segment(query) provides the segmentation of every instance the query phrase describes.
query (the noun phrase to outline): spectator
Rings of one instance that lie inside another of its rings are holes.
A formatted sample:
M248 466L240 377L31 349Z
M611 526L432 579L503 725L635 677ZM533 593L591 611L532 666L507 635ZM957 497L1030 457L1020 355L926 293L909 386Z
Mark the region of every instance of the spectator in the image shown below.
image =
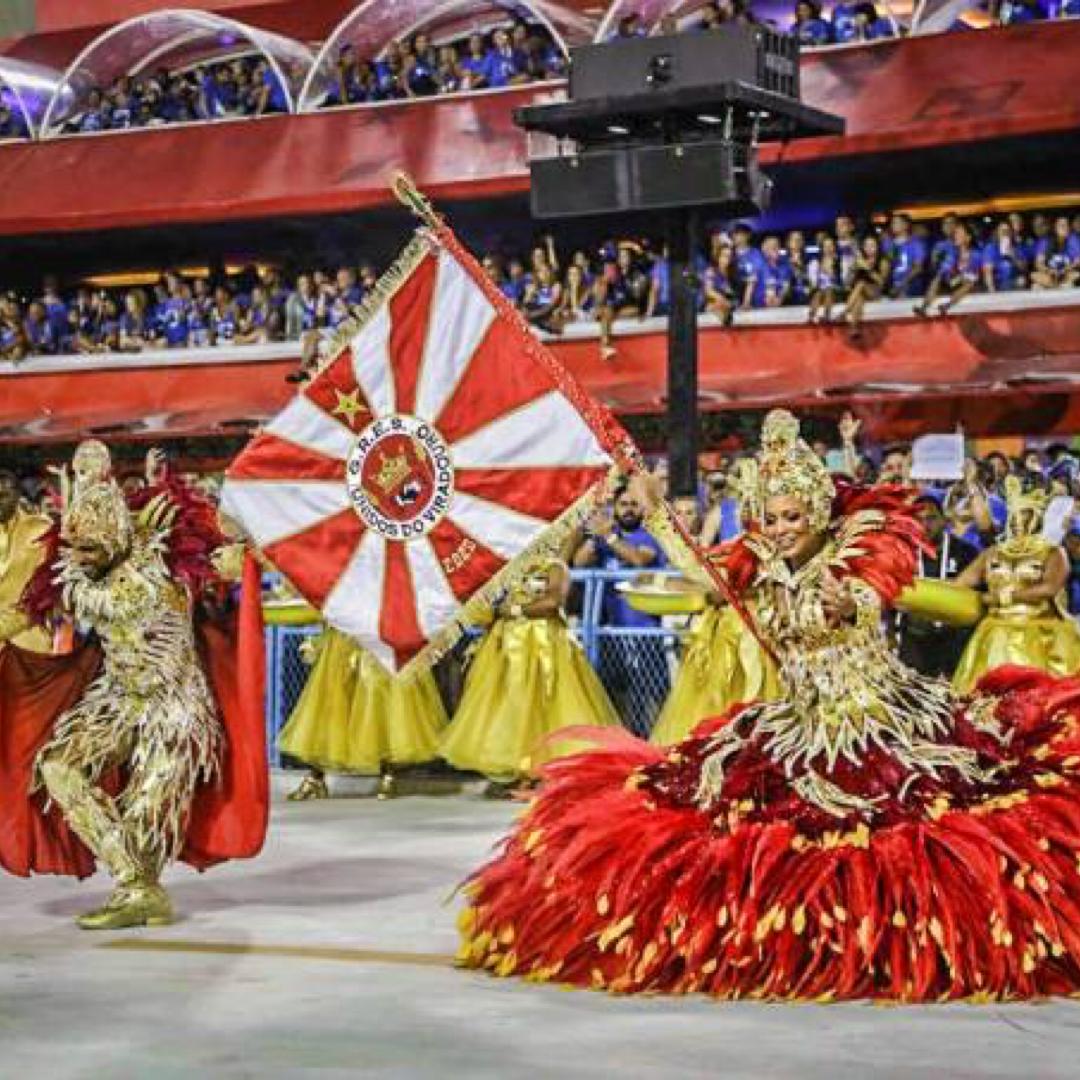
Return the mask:
M809 302L810 290L808 257L805 234L799 230L793 230L788 233L785 241L784 258L789 271L790 281L789 302L798 305L805 305Z
M821 7L817 0L798 0L795 9L795 18L790 31L797 37L801 45L808 47L822 46L830 43L832 39L832 28L822 16Z
M485 79L488 86L494 88L520 84L529 80L526 71L526 59L523 54L513 48L509 35L505 29L499 28L492 33L492 45L485 59Z
M982 277L982 259L979 251L975 248L970 227L965 222L958 222L953 233L953 244L939 273L933 280L924 300L915 306L914 311L921 316L932 314L932 306L943 295L937 315L945 315L966 296L975 291Z
M643 317L646 308L649 284L635 264L633 248L627 244L619 244L615 260L605 264L604 273L598 285L597 300L600 330L601 356L608 360L613 359L616 351L612 343L612 325L617 318Z
M883 253L889 261L888 295L894 298L907 298L921 295L925 284L924 277L926 268L927 254L925 241L913 234L911 218L905 213L894 213L890 221L889 236L882 246Z
M460 65L465 77L465 89L481 89L488 86L487 75L487 51L484 36L478 33L474 33L468 38L467 53Z
M20 112L12 109L6 101L0 101L0 139L24 139L29 137L29 130Z
M234 344L240 329L240 313L230 291L225 286L219 285L214 291L213 304L208 314L208 321L211 343L218 346L226 346Z
M787 303L792 287L792 275L789 263L783 257L779 238L775 236L767 236L762 243L762 267L754 297L754 307L776 308Z
M525 289L522 306L525 315L530 324L553 333L562 333L562 324L559 318L563 292L562 287L557 279L554 268L548 263L543 263Z
M985 246L982 253L983 284L988 292L1010 291L1022 288L1027 284L1028 264L1024 254L1023 243L1016 234L1012 219L1020 215L1010 215L1009 220L1000 221L995 229L993 238Z
M286 307L286 335L292 339L300 338L303 333L316 329L318 325L318 298L312 274L299 274L296 290L289 297Z
M125 295L124 308L119 321L119 350L125 352L138 352L153 342L155 335L150 321L147 315L147 300L145 292L140 289L131 289Z
M659 257L654 260L649 275L649 291L645 314L645 318L666 317L670 313L671 299L671 284L669 250L665 244Z
M832 236L824 235L820 242L819 256L811 262L808 269L809 285L811 289L808 320L812 324L819 323L827 326L832 320L832 306L839 300L843 299L845 292L842 281L842 272L837 242Z
M567 270L566 286L562 291L558 319L560 326L564 327L570 323L584 321L592 317L595 306L595 295L591 283L587 280L580 264L572 263Z
M56 352L59 344L55 337L44 304L36 299L28 305L23 322L23 329L26 354L48 354Z
M610 639L601 656L601 675L622 715L636 730L645 732L668 690L668 678L663 638ZM574 567L597 567L607 570L655 570L665 565L663 551L656 539L644 528L642 505L630 490L623 488L616 492L612 509L598 512L589 522L583 539L572 559ZM618 628L657 628L660 621L631 607L616 589L608 586L604 594L604 620L607 625Z
M1073 232L1067 216L1061 215L1055 219L1051 235L1039 239L1036 244L1032 283L1036 289L1052 289L1075 286L1080 278L1080 236Z
M733 250L735 266L735 281L740 293L739 308L744 309L762 305L755 302L758 297L764 298L764 260L761 252L752 245L753 233L749 226L739 223L733 230Z
M860 255L860 242L854 221L849 215L839 215L835 221L835 232L840 271L840 285L843 290L850 290L854 282L855 267Z
M720 318L724 325L731 325L735 311L739 304L739 295L735 249L729 244L718 247L715 257L715 261L706 268L703 281L705 311Z
M860 254L855 266L852 285L844 313L844 319L848 323L850 335L854 341L860 338L866 304L881 297L890 277L890 261L881 250L880 242L876 236L869 235L863 238Z
M971 631L959 630L940 623L908 615L898 615L894 623L900 657L906 663L928 676L951 677L959 661ZM949 533L941 495L924 493L916 501L929 547L919 553L918 577L933 580L953 580L979 555L977 549L962 539Z

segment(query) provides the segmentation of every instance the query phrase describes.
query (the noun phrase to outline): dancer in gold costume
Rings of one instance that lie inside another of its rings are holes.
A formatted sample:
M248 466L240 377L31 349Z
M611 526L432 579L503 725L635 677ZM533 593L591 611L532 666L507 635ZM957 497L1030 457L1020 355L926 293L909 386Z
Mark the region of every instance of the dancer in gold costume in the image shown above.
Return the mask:
M29 512L20 506L18 483L14 473L0 470L0 647L7 643L35 652L49 652L51 648L50 635L41 627L32 626L28 617L19 607L19 602L27 585L46 555L42 540L50 528L50 520L45 516Z
M709 591L707 608L697 616L689 632L675 681L650 736L650 741L657 745L672 745L687 737L699 723L708 718L722 715L738 703L773 699L779 695L779 684L774 664L755 636L747 632L744 621L734 609L722 602L715 592ZM741 470L729 477L728 484L741 508L750 494L748 478Z
M779 694L779 686L775 666L754 636L748 632L742 619L733 609L710 598L709 605L695 620L690 630L675 681L650 736L650 741L658 745L671 745L685 739L702 720L724 714L737 703L773 699Z
M1049 497L1038 491L1023 493L1019 481L1013 476L1006 481L1008 516L1005 538L985 551L957 578L957 584L985 588L988 611L964 651L954 677L954 685L963 692L971 690L984 673L1005 663L1035 667L1056 675L1073 675L1080 672L1080 631L1068 613L1065 589L1069 574L1068 558L1060 547L1039 534Z
M572 637L562 610L569 588L569 570L562 560L548 557L531 568L497 608L495 618L478 649L467 675L462 701L442 742L442 756L457 768L482 773L497 783L511 783L530 774L532 768L577 747L549 738L561 729L580 724L615 726L619 723L616 712L581 648Z
M290 798L296 801L328 797L325 772L381 776L379 794L386 798L395 792L394 772L400 767L429 763L438 756L439 737L448 720L434 677L426 671L409 680L396 679L368 652L343 633L328 627L307 650L314 663L309 680L279 740L279 750L313 767Z
M102 669L76 704L60 717L48 742L36 756L35 774L70 827L112 876L116 887L104 907L78 919L86 930L165 924L172 920L171 902L159 882L162 871L181 853L194 789L215 776L221 736L216 707L195 647L191 596L171 575L164 559L173 513L166 498L159 498L134 518L110 472L107 449L98 443L81 446L75 461L75 483L61 520L62 549L57 564L64 606L78 622L95 630L103 650ZM120 772L126 780L118 795L110 795L110 777Z

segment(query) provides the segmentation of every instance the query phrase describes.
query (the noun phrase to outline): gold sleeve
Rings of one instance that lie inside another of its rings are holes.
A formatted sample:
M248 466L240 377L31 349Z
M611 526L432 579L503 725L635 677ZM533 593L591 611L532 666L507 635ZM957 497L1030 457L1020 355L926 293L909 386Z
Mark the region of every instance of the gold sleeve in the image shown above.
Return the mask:
M657 540L671 565L687 578L707 590L712 591L716 589L715 581L709 571L702 563L695 551L687 544L672 519L672 512L666 503L661 502L645 519L644 524L648 532Z

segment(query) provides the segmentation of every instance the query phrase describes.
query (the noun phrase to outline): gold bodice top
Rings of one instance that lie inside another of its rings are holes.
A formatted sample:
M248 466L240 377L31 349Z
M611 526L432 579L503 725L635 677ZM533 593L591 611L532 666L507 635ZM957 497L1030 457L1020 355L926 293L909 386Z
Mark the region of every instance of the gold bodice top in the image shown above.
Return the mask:
M1010 593L1039 585L1044 579L1047 562L1056 545L1039 536L1028 536L1002 542L992 547L987 554L986 579L989 607L993 615L1003 618L1020 620L1055 617L1064 611L1065 598L1063 594L1055 598L1029 603L1012 600Z

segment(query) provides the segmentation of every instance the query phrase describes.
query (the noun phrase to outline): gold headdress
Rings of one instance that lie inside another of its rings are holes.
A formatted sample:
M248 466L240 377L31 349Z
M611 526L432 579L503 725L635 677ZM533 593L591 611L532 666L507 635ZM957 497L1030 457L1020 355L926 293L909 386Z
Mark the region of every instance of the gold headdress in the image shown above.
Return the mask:
M1041 531L1046 510L1052 496L1044 491L1033 489L1025 492L1019 479L1013 475L1005 479L1004 489L1007 509L1006 538L1015 540L1033 536Z
M92 440L80 444L73 459L74 482L61 519L61 537L73 546L89 546L101 548L112 558L129 550L133 539L133 522L121 489L111 474L111 463L108 451L104 444Z
M785 410L773 410L767 415L763 426L761 450L754 461L743 464L738 484L740 496L751 517L759 522L763 520L766 501L772 497L783 496L796 498L806 506L811 526L817 530L824 530L830 522L835 488L826 466L801 437L798 418Z

